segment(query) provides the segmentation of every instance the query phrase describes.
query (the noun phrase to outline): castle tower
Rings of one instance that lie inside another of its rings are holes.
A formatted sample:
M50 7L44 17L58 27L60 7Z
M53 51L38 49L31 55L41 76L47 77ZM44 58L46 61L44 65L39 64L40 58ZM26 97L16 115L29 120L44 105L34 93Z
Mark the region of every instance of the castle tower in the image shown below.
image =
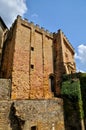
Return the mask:
M69 41L61 30L57 30L59 31L56 33L54 33L54 42L53 44L54 48L53 46L54 50L54 70L56 81L56 92L58 96L60 93L60 88L63 74L68 74L75 73L76 71L76 67L74 59L74 55L75 53L73 48Z
M53 35L44 30L39 28L38 25L36 26L35 27L33 23L28 23L28 21L24 20L23 21L19 15L17 19L14 23L10 31L10 33L8 37L8 39L4 45L3 56L2 62L1 73L2 77L7 78L11 78L12 80L12 95L11 93L12 99L26 99L31 98L29 99L40 98L51 98L53 95L51 89L49 78L50 74L54 73L53 72L53 48L52 50L53 42Z
M60 30L56 33L52 34L42 28L41 29L38 25L34 25L32 22L30 23L26 20L22 20L20 16L18 16L11 28L8 34L9 34L3 48L3 54L1 66L1 77L4 78L11 79L12 81L12 87L11 98L14 99L42 99L51 98L54 96L58 96L60 93L60 86L63 74L70 74L75 72L76 71L74 59L74 50L73 48L61 30Z
M3 49L1 52L2 57L1 61L0 72L0 104L1 102L0 108L1 112L0 123L0 128L8 130L12 129L16 129L22 128L22 130L37 130L51 130L49 129L61 130L65 129L64 123L63 100L64 99L58 98L55 97L60 95L60 84L62 80L62 75L65 74L75 73L74 55L74 51L72 47L67 39L64 35L60 29L57 33L53 33L55 34L50 33L37 25L35 25L31 22L30 24L26 19L24 21L19 15L17 18L10 29L7 34L6 40L1 41L3 45ZM5 37L5 32L4 35ZM31 100L34 99L36 100ZM41 99L43 100L38 100Z

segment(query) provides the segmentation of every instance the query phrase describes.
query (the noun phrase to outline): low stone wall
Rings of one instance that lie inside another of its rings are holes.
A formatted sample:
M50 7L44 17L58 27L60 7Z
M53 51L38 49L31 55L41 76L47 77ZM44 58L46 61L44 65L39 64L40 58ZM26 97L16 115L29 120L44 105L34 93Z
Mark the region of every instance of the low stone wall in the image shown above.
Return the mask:
M4 100L7 99L5 100L10 99L11 87L11 80L9 79L0 79L0 100Z
M64 130L64 123L63 104L63 100L61 99L55 98L57 99L41 100L17 100L5 101L7 100L0 101L0 130Z

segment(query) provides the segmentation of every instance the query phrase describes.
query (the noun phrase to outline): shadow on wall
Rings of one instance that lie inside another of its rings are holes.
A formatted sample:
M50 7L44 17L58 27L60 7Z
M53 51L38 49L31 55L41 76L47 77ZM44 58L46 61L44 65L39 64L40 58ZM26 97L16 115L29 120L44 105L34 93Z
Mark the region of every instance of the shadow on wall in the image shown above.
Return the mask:
M23 124L24 126L25 121L19 118L16 114L16 109L14 105L14 102L13 102L10 108L9 118L10 122L10 126L12 129L13 130L22 130Z

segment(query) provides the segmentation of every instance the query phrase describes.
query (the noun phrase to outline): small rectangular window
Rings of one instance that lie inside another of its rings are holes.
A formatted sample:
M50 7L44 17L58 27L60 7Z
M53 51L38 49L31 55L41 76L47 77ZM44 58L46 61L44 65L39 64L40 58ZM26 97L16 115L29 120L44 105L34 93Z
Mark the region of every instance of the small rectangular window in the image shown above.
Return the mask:
M34 47L31 47L31 50L34 51Z
M37 127L36 126L32 126L31 129L32 130L37 130Z
M31 63L31 68L34 69L34 65L32 64Z

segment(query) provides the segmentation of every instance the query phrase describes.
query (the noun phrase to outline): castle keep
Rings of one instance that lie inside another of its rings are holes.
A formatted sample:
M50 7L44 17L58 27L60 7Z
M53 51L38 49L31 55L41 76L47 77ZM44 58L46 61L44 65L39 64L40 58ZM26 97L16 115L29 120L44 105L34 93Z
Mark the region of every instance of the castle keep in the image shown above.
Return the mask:
M62 74L67 74L74 73L76 69L75 70L74 54L74 50L73 48L61 30L60 30L56 33L53 34L46 31L41 28L40 29L38 25L33 25L33 23L29 23L25 20L22 20L19 16L16 21L14 23L10 31L8 31L7 39L5 41L3 49L1 68L1 78L12 79L12 89L11 98L14 99L36 99L52 98L54 93L58 96L58 89Z
M2 93L1 94L0 99L1 105L2 115L0 118L1 123L0 124L0 130L63 130L64 128L63 102L61 98L57 98L61 96L60 90L62 78L63 73L64 74L68 74L75 73L76 69L74 59L74 50L72 46L62 31L60 30L59 29L57 33L51 33L46 30L43 29L45 28L41 28L37 25L34 25L31 21L30 24L27 20L23 20L19 15L17 18L10 29L9 31L2 19L1 17L0 20L0 88ZM13 120L15 120L14 124ZM8 111L8 113L5 112Z

